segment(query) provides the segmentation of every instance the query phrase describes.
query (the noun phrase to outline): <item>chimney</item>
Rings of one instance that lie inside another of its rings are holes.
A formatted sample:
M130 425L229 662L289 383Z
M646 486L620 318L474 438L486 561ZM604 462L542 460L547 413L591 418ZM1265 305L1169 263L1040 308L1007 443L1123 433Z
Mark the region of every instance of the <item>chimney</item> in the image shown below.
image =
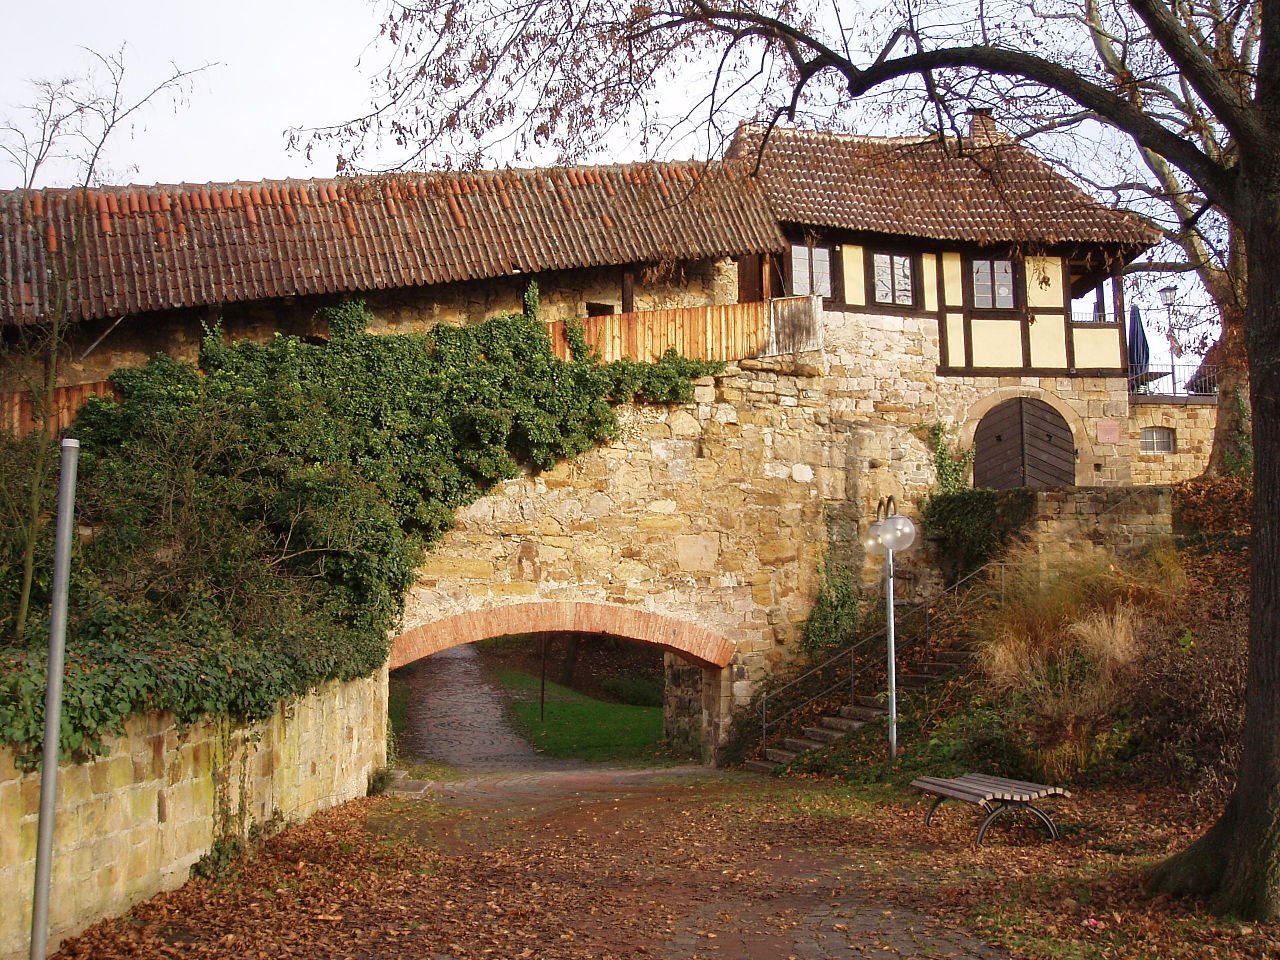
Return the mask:
M968 111L970 120L968 137L974 146L990 146L1000 137L990 108L972 108Z

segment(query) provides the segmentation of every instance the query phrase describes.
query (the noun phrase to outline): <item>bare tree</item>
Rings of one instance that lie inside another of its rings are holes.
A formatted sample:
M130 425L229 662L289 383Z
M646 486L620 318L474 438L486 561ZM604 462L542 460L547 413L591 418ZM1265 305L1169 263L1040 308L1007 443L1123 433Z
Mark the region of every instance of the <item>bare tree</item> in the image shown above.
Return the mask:
M1192 179L1158 153L1126 142L1122 132L1108 128L1108 163L1095 154L1085 157L1088 167L1075 162L1070 148L1079 143L1079 124L1098 119L1091 111L1079 111L1049 120L1060 144L1064 130L1070 133L1067 150L1053 150L1054 159L1104 195L1109 194L1129 210L1141 213L1164 237L1164 245L1129 267L1129 273L1147 273L1152 280L1167 282L1170 274L1191 274L1207 293L1217 324L1207 323L1202 311L1172 312L1165 325L1173 349L1205 354L1211 346L1219 368L1219 412L1209 472L1218 474L1249 460L1243 446L1249 433L1239 400L1248 390L1243 334L1246 274L1244 236ZM1081 7L1042 14L1044 19L1065 21L1091 40L1092 49L1081 58L1080 70L1086 74L1093 62L1114 88L1124 92L1132 103L1196 144L1204 154L1223 166L1233 166L1238 160L1233 136L1183 75L1169 77L1161 68L1162 48L1132 8L1115 0L1083 0ZM1250 100L1257 64L1260 18L1259 4L1239 4L1234 11L1240 29L1229 28L1226 6L1199 2L1184 4L1182 16L1221 24L1204 33L1204 55L1239 99ZM1098 179L1103 171L1111 173L1110 180Z
M1034 51L1040 58L1116 94L1224 167L1235 163L1235 137L1185 77L1176 75L1161 45L1126 0L888 0L882 8L847 0L773 1L741 8L721 2L649 7L613 0L430 0L394 5L382 31L392 55L379 77L374 106L365 116L334 127L294 132L294 143L337 139L345 147L339 166L360 168L367 145L389 139L402 148L404 165L474 166L494 157L516 159L545 154L580 160L628 139L654 154L681 148L711 154L743 119L805 118L834 129L868 122L959 131L958 114L968 106L997 106L1015 134L1102 194L1149 219L1166 243L1127 270L1156 282L1174 273L1193 275L1208 293L1209 309L1168 314L1166 329L1173 351L1203 354L1221 333L1212 355L1221 368L1219 418L1209 472L1246 460L1238 448L1247 435L1238 398L1248 388L1242 336L1245 282L1243 237L1193 178L1164 156L1137 143L1089 105L1078 103L1055 86L1016 74L931 67L882 82L859 96L878 100L878 110L868 110L849 90L850 70L903 50L923 51L961 44ZM1179 0L1177 16L1204 40L1203 55L1237 95L1249 98L1259 47L1259 1Z
M136 99L127 96L124 50L108 55L88 50L89 68L82 76L32 82L36 97L25 111L0 126L0 155L19 173L23 190L33 190L49 174L70 173L80 189L79 209L70 220L70 236L40 238L52 276L50 312L38 323L24 324L5 331L0 347L0 393L29 392L35 433L39 436L31 452L30 473L21 489L21 503L13 500L14 486L5 485L0 510L18 532L22 545L20 589L13 619L13 636L21 642L30 613L37 541L46 518L42 506L52 464L52 440L56 425L56 400L76 286L75 270L89 212L83 191L96 184L109 142L135 114L161 97L180 94L194 71L176 69Z
M1280 129L1280 3L1226 0L895 0L875 11L834 0L762 0L748 4L695 0L647 5L618 0L429 0L395 6L383 32L392 51L375 109L353 123L312 135L340 138L355 164L368 137L391 137L419 163L443 147L471 162L496 149L517 157L545 147L575 157L626 135L659 149L694 133L712 147L741 117L840 120L866 96L952 131L961 108L1001 104L1043 133L1111 130L1127 139L1146 172L1129 193L1150 195L1166 205L1170 236L1222 306L1227 336L1239 329L1245 350L1254 418L1255 509L1250 660L1246 697L1246 732L1236 791L1221 819L1204 838L1154 872L1158 889L1211 893L1220 909L1251 917L1280 917L1280 680L1280 527L1268 516L1280 497Z

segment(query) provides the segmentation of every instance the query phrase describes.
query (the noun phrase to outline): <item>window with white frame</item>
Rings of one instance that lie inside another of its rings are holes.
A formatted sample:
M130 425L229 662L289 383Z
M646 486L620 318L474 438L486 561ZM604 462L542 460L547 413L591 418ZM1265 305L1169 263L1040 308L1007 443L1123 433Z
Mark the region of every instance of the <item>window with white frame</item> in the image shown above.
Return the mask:
M972 305L975 309L1012 310L1017 306L1015 292L1015 279L1013 261L1006 259L973 259L971 266Z
M914 259L912 255L876 252L872 256L872 294L874 303L890 305L913 306L915 302Z
M829 299L833 297L832 267L832 248L828 246L797 244L792 244L790 249L791 285L791 293L798 296L817 295Z
M1173 428L1158 426L1145 427L1141 430L1139 449L1141 454L1150 454L1171 453L1175 451L1175 432Z

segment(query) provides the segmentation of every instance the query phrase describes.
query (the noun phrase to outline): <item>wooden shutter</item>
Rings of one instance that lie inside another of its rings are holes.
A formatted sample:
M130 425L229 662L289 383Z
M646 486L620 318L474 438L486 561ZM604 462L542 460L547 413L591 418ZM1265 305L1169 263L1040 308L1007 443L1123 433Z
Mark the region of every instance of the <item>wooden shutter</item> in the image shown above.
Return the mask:
M759 302L765 299L764 290L764 265L762 256L758 254L750 254L741 257L738 261L738 303L750 303Z

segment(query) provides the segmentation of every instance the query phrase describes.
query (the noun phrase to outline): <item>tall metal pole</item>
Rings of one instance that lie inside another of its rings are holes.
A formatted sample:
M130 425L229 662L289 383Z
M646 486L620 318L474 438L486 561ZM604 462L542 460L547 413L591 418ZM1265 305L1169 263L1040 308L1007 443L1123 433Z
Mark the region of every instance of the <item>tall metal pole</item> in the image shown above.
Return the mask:
M64 438L61 442L61 465L54 562L43 754L30 951L30 960L44 960L47 948L50 881L58 763L70 559L74 526L74 514L79 440Z
M548 649L548 635L544 633L541 639L541 668L540 691L539 706L540 704L540 722L545 722L545 702L546 676Z
M891 759L895 759L897 755L896 665L895 636L894 583L894 550L886 549L885 553L887 658L889 726L889 750Z

